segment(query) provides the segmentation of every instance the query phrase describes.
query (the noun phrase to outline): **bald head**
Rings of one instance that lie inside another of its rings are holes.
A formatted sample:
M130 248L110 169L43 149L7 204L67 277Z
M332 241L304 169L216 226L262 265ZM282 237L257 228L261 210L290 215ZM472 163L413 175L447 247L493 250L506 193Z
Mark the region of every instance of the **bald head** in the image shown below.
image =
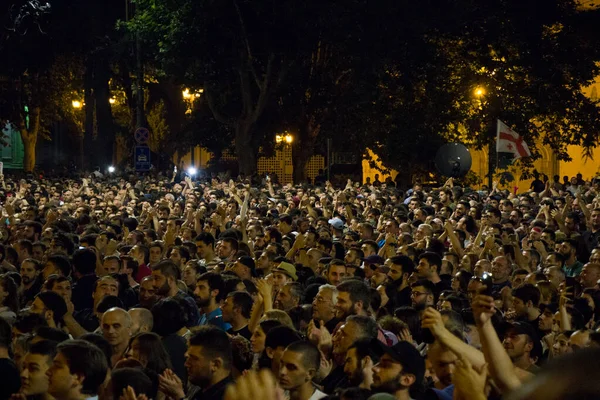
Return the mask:
M583 349L589 346L590 342L590 332L592 331L586 330L578 330L571 335L569 342L573 350Z
M153 325L153 316L149 309L141 308L133 308L128 311L129 316L130 316L132 321L132 325L131 329L132 331L132 335L143 332L148 332L152 331Z
M113 347L126 347L132 334L132 318L124 309L118 308L111 308L104 313L102 317L102 322L101 326L103 335Z
M585 288L591 288L595 287L600 279L600 264L592 262L585 264L579 277L581 285Z

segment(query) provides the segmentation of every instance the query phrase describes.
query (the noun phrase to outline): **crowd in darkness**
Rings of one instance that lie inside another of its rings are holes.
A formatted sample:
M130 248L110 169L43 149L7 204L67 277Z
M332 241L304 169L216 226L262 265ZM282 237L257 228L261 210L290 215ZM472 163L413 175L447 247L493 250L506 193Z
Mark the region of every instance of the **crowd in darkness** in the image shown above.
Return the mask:
M0 232L0 399L198 400L439 399L600 399L600 178L577 177L534 182L528 192L518 193L497 186L480 190L460 186L450 179L434 188L416 183L410 188L397 187L392 181L361 184L350 181L342 188L320 179L312 185L276 185L267 178L261 183L238 180L196 180L184 175L102 175L98 171L84 178L0 177L2 213Z

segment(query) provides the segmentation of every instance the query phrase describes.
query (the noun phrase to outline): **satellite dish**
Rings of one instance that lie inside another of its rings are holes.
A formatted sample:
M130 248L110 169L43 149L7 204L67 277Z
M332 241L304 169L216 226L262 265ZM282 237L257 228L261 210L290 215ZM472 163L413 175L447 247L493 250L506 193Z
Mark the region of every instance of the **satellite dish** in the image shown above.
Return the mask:
M448 177L458 178L463 177L467 174L471 167L472 163L471 155L467 147L460 143L447 143L438 150L435 157L435 164L441 174Z

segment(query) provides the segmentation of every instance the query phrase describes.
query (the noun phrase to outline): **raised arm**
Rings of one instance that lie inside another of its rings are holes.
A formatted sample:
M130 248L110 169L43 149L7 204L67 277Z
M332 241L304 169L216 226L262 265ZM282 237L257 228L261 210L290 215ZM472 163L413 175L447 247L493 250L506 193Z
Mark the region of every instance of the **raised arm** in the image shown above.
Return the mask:
M482 350L488 363L490 374L502 392L505 393L515 389L521 386L521 381L513 364L509 356L503 346L492 324L491 317L495 312L494 301L493 297L481 295L477 295L473 301L472 306L474 315L482 346Z

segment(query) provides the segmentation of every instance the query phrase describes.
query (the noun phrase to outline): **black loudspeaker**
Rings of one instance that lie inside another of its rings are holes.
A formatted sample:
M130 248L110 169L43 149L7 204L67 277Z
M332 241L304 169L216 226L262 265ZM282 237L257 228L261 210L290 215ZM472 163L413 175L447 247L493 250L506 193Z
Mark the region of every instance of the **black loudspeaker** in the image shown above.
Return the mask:
M471 155L467 147L460 143L448 143L439 148L436 154L435 163L437 168L442 175L454 178L460 178L465 176L471 168L472 162Z

